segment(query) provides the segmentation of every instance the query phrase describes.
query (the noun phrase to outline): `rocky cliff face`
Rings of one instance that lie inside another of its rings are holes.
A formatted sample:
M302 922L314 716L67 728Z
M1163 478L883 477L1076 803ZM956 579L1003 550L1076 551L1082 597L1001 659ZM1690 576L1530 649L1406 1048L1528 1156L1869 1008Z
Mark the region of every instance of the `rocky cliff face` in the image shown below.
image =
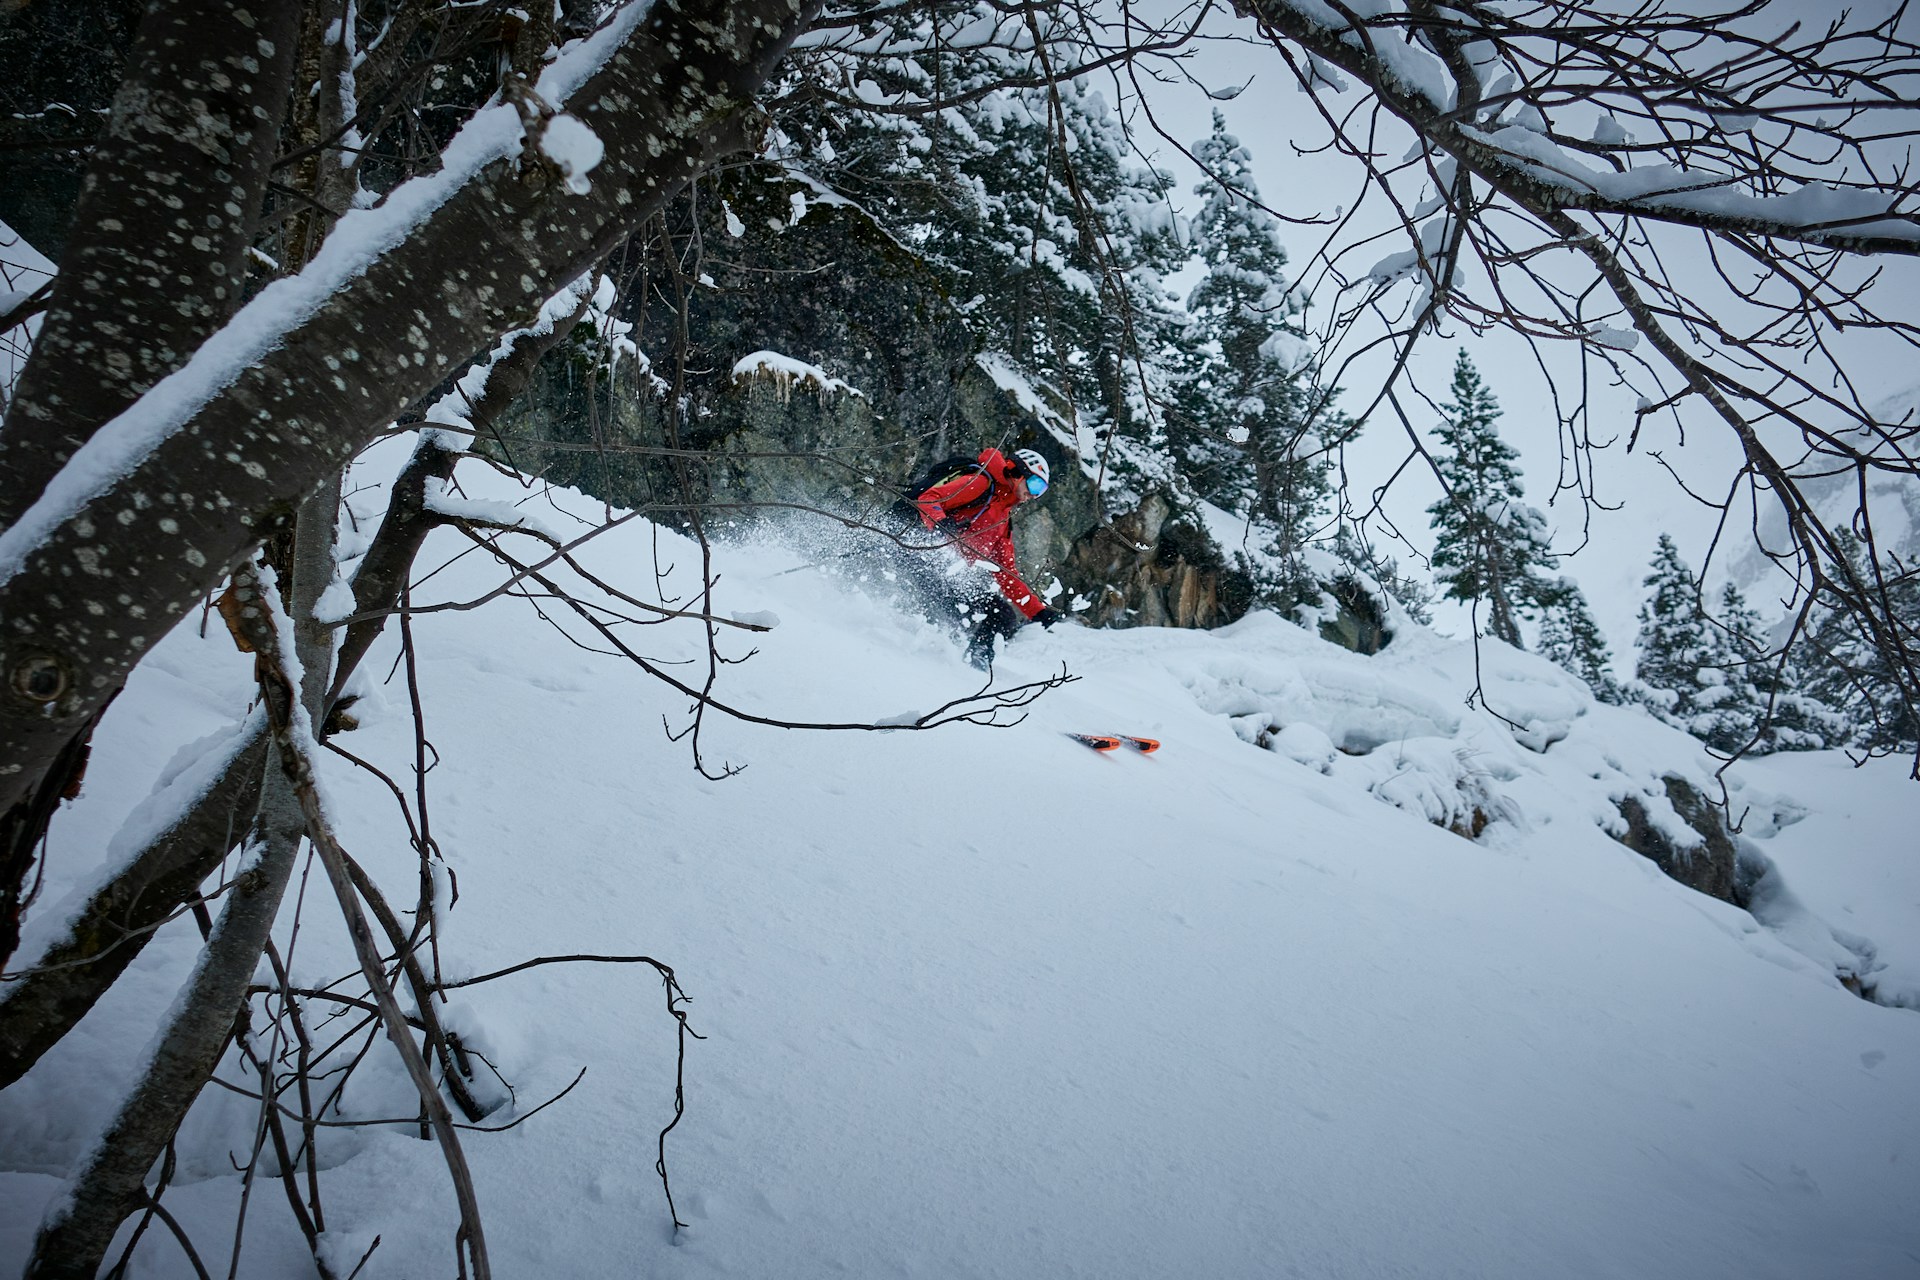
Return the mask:
M938 459L991 446L1035 449L1048 459L1054 481L1045 499L1021 509L1014 526L1022 574L1043 591L1057 578L1086 621L1096 625L1216 626L1240 615L1248 604L1216 548L1192 525L1176 520L1169 495L1150 491L1118 513L1106 511L1061 425L1070 407L1047 404L1044 389L1010 388L983 367L946 282L852 206L815 199L795 183L743 180L727 187L725 211L687 298L688 359L679 368L649 367L631 357L608 364L606 347L583 346L546 373L487 446L527 470L673 521L698 504L710 529L804 507L860 522L875 516ZM644 307L628 316L643 349L656 353L675 318ZM742 358L762 350L785 356L736 369Z
M1162 495L1150 494L1133 510L1087 530L1072 542L1062 569L1062 580L1088 603L1082 615L1090 625L1123 627L1139 625L1208 628L1228 623L1246 611L1248 594L1243 577L1227 570L1218 549L1192 525L1174 520L1172 506Z
M672 525L696 505L713 531L800 509L860 523L872 522L934 461L990 443L1004 449L1033 448L1049 459L1053 482L1045 499L1022 508L1014 524L1022 575L1043 592L1060 583L1054 604L1092 626L1210 628L1236 620L1251 607L1252 583L1164 493L1152 492L1117 513L1100 501L1078 458L1027 406L971 361L959 366L939 400L944 416L938 429L883 413L871 397L821 368L769 362L689 397L685 425L669 430L670 383L630 358L596 374L581 357L546 372L485 446L521 470L580 488L613 504L648 511ZM1392 638L1379 605L1353 582L1331 580L1319 627L1322 637L1360 653L1376 653ZM925 399L901 396L892 405L911 411Z

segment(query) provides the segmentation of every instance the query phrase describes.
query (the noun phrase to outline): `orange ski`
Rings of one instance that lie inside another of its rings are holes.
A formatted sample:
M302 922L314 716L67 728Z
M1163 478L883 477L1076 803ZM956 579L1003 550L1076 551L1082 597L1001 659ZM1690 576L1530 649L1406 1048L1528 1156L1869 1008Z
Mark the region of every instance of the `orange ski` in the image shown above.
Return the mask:
M1114 751L1124 745L1143 755L1154 754L1162 744L1154 739L1121 734L1092 734L1068 733L1067 736L1093 749L1104 753Z
M1066 736L1092 749L1105 753L1117 750L1122 744L1122 739L1111 735L1099 735L1068 733Z

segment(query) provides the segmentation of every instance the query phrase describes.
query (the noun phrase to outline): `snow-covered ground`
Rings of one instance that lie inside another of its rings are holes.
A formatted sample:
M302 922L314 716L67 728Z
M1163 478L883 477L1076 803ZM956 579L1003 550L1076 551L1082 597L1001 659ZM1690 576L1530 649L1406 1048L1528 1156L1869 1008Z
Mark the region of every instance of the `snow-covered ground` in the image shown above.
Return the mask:
M726 782L700 779L661 724L684 725L686 702L625 663L574 647L520 600L416 618L427 729L442 762L430 775L432 828L459 878L440 953L449 972L483 973L544 952L644 952L674 966L692 999L685 1116L667 1151L686 1232L673 1233L653 1167L656 1131L671 1117L676 1036L651 970L551 965L459 993L449 1017L519 1090L501 1124L587 1073L571 1095L509 1133L466 1135L498 1276L1894 1277L1920 1272L1920 1013L1863 1002L1834 977L1845 966L1920 1004L1920 794L1899 763L1798 756L1740 765L1729 778L1751 847L1778 868L1768 923L1683 888L1600 831L1630 793L1675 829L1658 780L1669 772L1708 785L1714 765L1693 742L1633 712L1597 706L1564 674L1491 644L1477 654L1487 710L1469 706L1475 651L1417 630L1363 659L1263 615L1214 633L1027 629L998 666L1003 684L1073 672L1013 728L810 734L709 717L700 742L708 763L748 766ZM726 700L771 716L879 722L971 691L971 674L942 634L766 542L720 549L719 610L778 614L771 634L727 633ZM197 947L192 921L175 922L83 1027L0 1100L0 1261L18 1266L42 1210L116 1098ZM192 619L143 665L101 729L85 797L57 819L30 953L177 750L242 713L251 661ZM328 1242L346 1270L380 1236L363 1276L451 1275L455 1211L435 1149L402 1124L326 1133ZM211 1090L190 1119L169 1204L224 1264L252 1104ZM328 780L345 846L408 901L416 872L390 793L333 757ZM378 690L343 744L409 785L413 726L390 640L365 663ZM589 546L586 562L639 592L660 560L684 587L699 558L686 542L633 523ZM305 1249L273 1185L255 1189L239 1275L306 1275ZM315 876L292 962L296 978L322 983L352 968ZM413 1115L403 1074L380 1045L344 1103L354 1117ZM415 602L478 596L496 577L471 553L432 579ZM1163 739L1157 756L1094 754L1063 733L1120 730ZM699 637L677 623L632 635L650 657L695 658ZM190 1276L179 1249L154 1231L133 1275ZM506 483L463 468L474 500L512 500ZM1439 828L1476 810L1493 819L1478 841ZM386 445L358 473L377 484L402 457ZM569 517L540 498L539 522L564 534Z

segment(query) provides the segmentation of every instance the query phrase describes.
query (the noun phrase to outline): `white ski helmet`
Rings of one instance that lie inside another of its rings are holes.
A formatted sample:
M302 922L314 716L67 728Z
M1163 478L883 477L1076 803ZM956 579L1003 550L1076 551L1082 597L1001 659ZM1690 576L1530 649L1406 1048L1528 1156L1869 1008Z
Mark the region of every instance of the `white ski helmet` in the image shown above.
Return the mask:
M1039 496L1046 491L1049 481L1049 467L1044 457L1034 450L1028 449L1021 449L1016 452L1016 457L1027 469L1026 487L1030 496Z

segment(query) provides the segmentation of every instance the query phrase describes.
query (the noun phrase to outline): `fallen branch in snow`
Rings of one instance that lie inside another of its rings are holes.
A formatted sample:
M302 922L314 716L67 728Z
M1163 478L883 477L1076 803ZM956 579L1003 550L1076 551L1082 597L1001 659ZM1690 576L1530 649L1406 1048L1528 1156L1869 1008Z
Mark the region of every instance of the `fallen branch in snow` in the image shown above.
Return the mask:
M189 1236L181 1225L161 1203L161 1198L172 1181L177 1168L177 1157L173 1144L169 1142L164 1154L160 1172L152 1189L147 1191L142 1205L143 1215L130 1234L119 1260L108 1274L110 1280L124 1275L134 1251L151 1222L157 1219L167 1228L181 1248L199 1280L212 1280Z
M438 521L427 510L430 483L449 481L460 455L447 426L421 433L413 453L392 484L386 513L353 579L354 616L348 620L328 698L330 709L364 653L378 637L405 584L418 551ZM434 416L473 431L488 429L527 387L541 359L567 338L589 309L577 281L543 306L541 322L508 334L468 370L435 408ZM562 301L577 298L571 310L561 311Z
M281 1108L262 1105L259 1132L247 1166L247 1177L250 1181L260 1158L263 1136L272 1142L281 1183L297 1225L306 1239L321 1280L337 1280L319 1240L326 1227L319 1195L317 1154L314 1143L316 1118L312 1111L310 1087L311 1045L298 1002L293 999L286 968L271 940L265 952L279 985L274 988L249 988L280 996L280 1009L271 1018L272 1034L276 1039L289 1029L298 1047L294 1073L302 1109L291 1116L300 1123L303 1140L298 1151L304 1156L311 1201L302 1197L299 1181L301 1162L286 1135ZM233 1042L260 1078L263 1098L274 1090L276 1062L284 1059L284 1052L261 1054L252 1047L250 1008L244 1003ZM237 1269L241 1235L236 1229L233 1258Z
M420 936L410 937L372 880L356 861L342 851L341 855L349 880L371 910L394 950L395 960L406 977L419 1013L411 1020L419 1025L442 1068L442 1078L469 1121L476 1121L485 1116L489 1110L474 1097L464 1072L459 1067L447 1035L434 1008L432 998L439 988L422 972L418 957Z
M454 1122L453 1128L465 1131L484 1133L499 1133L514 1129L569 1095L584 1078L587 1069L583 1066L568 1084L552 1096L506 1123L498 1125ZM419 1125L419 1115L389 1116L352 1119L314 1119L309 1122L317 1128L352 1129ZM262 1101L266 1094L216 1077L209 1082L232 1094L255 1101ZM301 1114L274 1098L271 1109L279 1116L302 1120Z
M528 571L518 572L484 593L471 599L408 607L413 614L471 611L513 592L513 588L533 571L561 563L606 595L654 616L653 621L694 620L755 632L769 631L769 627L694 610L674 609L644 601L620 590L583 567L572 553L581 546L604 533L639 517L642 512L626 512L565 543L545 530L523 524L513 524L467 515L440 515L435 523L454 526L471 534L481 530L525 535L549 547L552 554L534 563ZM349 625L385 619L401 612L397 604L380 609L360 612L345 620Z
M296 996L306 999L326 1001L373 1014L378 1015L379 1008L367 998L349 995L328 989L305 986L277 986L255 985L247 989L248 996L267 995ZM418 1017L408 1017L409 1024L420 1030L425 1026Z
M951 700L905 725L890 725L885 728L931 729L954 723L967 723L988 727L1011 727L1025 720L1024 713L1009 720L1000 720L1000 713L1027 707L1048 691L1077 681L1080 677L1070 674L1063 662L1060 672L1056 675L997 690L991 688L992 678L990 674L979 690L969 695Z
M382 1242L382 1236L376 1235L352 1271L348 1275L346 1280L356 1280Z
M264 717L257 716L217 749L226 752L183 771L181 777L141 808L113 844L123 862L30 969L10 976L0 1000L0 1089L14 1082L69 1031L133 962L155 930L197 898L198 887L246 834L267 760L268 738ZM447 478L461 455L436 434L426 434L390 486L390 504L354 578L355 607L334 661L334 677L320 721L323 735L348 681L394 611L418 551L437 522L425 513L424 486L431 477ZM546 324L508 334L455 387L469 421L487 425L525 389L541 356L566 337L585 311L582 304ZM174 806L149 835L135 825L142 812L163 803Z
M416 1007L427 1010L431 999L449 991L479 986L535 968L556 964L638 964L652 967L660 976L666 993L667 1007L677 1026L675 1099L672 1119L659 1131L656 1166L676 1229L686 1225L677 1218L666 1163L665 1141L684 1115L684 1072L688 1038L705 1039L689 1025L684 1006L689 1001L672 967L648 955L582 954L538 956L495 971L460 980L415 986ZM299 1121L305 1127L350 1129L415 1123L415 1117L389 1117L358 1119L320 1119L310 1110L297 1112L274 1097L270 1103L276 1115ZM248 994L280 994L284 1000L294 996L327 1001L380 1016L377 1002L323 988L254 986ZM570 1094L587 1073L584 1066L564 1089L503 1125L455 1124L456 1128L485 1133L502 1132L517 1127ZM265 1100L268 1095L216 1077L211 1082L229 1092L255 1100ZM357 886L365 893L364 874L348 859ZM423 1018L408 1018L408 1025L427 1033L429 1024ZM455 1073L451 1065L443 1062L443 1077L451 1079ZM390 939L397 934L397 925L389 928Z
M662 977L668 1011L677 1023L678 1033L673 1119L659 1131L656 1166L676 1231L687 1225L678 1218L672 1195L666 1162L666 1139L684 1115L684 1072L687 1038L704 1039L689 1026L683 1005L689 1000L680 986L673 969L654 958L642 955L615 955L574 954L562 956L542 956L480 976L442 985L441 991L482 984L536 967L559 963L645 964L654 968ZM558 1096L536 1110L557 1101Z

